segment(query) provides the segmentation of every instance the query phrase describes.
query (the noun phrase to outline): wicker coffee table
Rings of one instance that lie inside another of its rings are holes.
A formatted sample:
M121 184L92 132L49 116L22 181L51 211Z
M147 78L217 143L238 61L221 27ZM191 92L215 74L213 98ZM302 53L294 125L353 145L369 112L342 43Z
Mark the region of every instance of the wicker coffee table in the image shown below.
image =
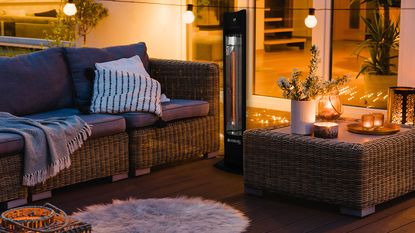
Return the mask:
M244 134L244 174L245 192L251 194L262 195L263 191L276 193L338 205L342 213L363 217L375 212L376 205L400 196L415 190L415 130L402 128L400 132L389 136L376 136L360 135L347 132L345 123L339 123L339 137L335 139L322 139L309 136L291 135L290 127L247 130Z

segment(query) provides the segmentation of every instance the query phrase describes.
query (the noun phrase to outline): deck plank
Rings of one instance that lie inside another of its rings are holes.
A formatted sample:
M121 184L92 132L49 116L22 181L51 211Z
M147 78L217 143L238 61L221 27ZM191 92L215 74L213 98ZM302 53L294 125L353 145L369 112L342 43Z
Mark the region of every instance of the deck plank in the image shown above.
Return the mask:
M194 196L217 200L228 204L243 212L250 218L251 222L248 232L256 233L265 232L280 232L284 233L309 232L382 232L389 231L400 232L414 232L415 226L415 194L413 193L389 202L380 206L375 214L361 219L338 214L337 207L314 202L310 202L277 195L267 195L263 197L248 196L243 193L243 180L242 176L225 172L212 167L220 158L208 160L202 160L157 170L152 170L151 174L139 177L134 177L114 183L104 179L55 190L52 198L33 203L40 204L48 202L60 207L69 213L93 204L104 203L110 203L113 199L142 198L155 198L185 196Z

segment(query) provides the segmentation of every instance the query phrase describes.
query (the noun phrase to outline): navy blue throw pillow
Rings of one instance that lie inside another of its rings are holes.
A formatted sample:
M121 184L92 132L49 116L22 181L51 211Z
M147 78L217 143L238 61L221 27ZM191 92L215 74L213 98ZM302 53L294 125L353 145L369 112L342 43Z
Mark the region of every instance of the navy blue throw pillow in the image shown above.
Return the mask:
M149 72L149 60L145 43L141 42L136 44L103 48L65 48L65 53L68 63L70 72L74 82L75 94L75 102L79 109L84 110L89 109L92 95L92 83L88 74L87 69L95 68L95 63L100 63L124 58L128 58L133 56L138 55L142 61L145 69Z

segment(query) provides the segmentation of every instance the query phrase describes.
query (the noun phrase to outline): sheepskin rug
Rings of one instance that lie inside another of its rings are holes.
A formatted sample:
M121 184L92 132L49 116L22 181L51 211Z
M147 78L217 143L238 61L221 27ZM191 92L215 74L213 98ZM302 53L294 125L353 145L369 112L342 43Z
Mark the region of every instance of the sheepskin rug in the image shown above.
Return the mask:
M225 204L214 201L195 198L179 197L181 198L143 199L113 200L113 204L88 206L85 210L73 214L72 217L84 222L91 223L93 232L100 233L115 232L132 233L185 233L190 232L205 233L235 233L244 232L249 224L249 220L239 211Z

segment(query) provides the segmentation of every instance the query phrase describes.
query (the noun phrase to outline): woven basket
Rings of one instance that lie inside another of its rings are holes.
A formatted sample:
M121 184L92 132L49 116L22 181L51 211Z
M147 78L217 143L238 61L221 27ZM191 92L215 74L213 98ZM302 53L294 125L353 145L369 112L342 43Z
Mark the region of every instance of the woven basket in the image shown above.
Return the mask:
M50 204L47 203L43 206L30 206L15 208L4 212L1 216L1 225L12 232L28 232L51 233L56 232L62 229L68 225L68 218L65 212Z

